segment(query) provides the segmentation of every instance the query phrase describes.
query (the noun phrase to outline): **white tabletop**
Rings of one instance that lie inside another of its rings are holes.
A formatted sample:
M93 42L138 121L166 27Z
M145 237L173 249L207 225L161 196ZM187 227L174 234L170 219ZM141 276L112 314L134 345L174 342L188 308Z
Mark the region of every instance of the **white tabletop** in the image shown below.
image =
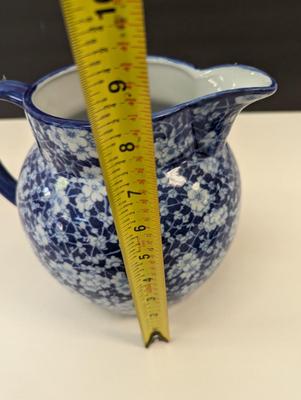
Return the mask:
M22 230L16 209L4 199L0 197L0 400L77 400L110 399L150 400L217 399L230 400L279 399L300 400L301 348L301 232L301 113L246 113L239 117L231 133L230 141L240 167L243 185L242 208L239 228L231 249L217 272L196 293L169 309L172 340L169 344L157 342L147 350L143 347L136 319L113 315L71 293L53 279L36 259ZM16 175L32 140L31 132L25 120L1 120L0 148L2 159Z

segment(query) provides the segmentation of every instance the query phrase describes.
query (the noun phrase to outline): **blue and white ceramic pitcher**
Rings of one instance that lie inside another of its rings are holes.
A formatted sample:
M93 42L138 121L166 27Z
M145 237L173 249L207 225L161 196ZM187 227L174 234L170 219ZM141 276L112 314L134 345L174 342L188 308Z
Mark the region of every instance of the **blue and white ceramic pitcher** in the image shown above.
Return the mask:
M199 70L188 64L160 57L148 57L151 92L159 195L168 303L176 301L205 281L220 263L232 240L236 226L240 199L240 185L239 174L235 160L226 140L231 127L238 113L249 104L274 93L277 86L274 80L265 73L257 69L242 65L223 65L203 70ZM52 275L75 291L107 308L126 313L133 312L132 300L109 204L89 124L84 116L85 105L76 68L71 66L47 75L31 86L17 81L1 81L0 86L0 98L23 107L36 139L23 165L18 184L0 164L0 191L9 200L17 205L24 228L36 254Z

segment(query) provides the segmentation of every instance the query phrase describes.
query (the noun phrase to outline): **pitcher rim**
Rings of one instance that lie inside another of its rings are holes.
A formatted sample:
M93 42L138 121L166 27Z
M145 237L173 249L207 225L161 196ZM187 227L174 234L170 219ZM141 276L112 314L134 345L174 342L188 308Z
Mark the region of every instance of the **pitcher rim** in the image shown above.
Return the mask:
M156 112L152 112L152 121L154 122L187 108L191 106L195 106L200 103L229 94L235 95L236 94L247 95L248 93L257 94L271 94L275 92L278 86L274 78L264 71L255 67L243 64L233 63L220 64L204 68L200 68L191 63L170 57L152 55L148 55L146 60L153 61L160 61L160 60L174 64L179 64L188 67L192 70L198 71L213 70L219 68L223 68L238 67L263 74L271 80L271 84L267 86L250 87L226 90L224 90L206 95L199 96L192 99ZM78 67L74 64L71 64L58 68L43 76L29 86L25 93L23 102L24 108L29 115L45 123L62 127L78 129L91 129L91 123L87 120L78 120L59 117L46 113L33 104L32 97L33 94L39 85L55 75Z

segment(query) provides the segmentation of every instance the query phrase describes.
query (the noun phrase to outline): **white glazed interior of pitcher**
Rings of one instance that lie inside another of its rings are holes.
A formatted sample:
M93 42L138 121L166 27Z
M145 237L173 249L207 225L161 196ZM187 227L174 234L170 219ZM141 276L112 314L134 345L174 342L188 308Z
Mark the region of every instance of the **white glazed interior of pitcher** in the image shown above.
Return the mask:
M148 57L148 66L152 107L152 111L155 112L192 100L199 97L208 95L223 91L244 88L257 88L269 87L272 83L271 77L255 69L237 65L228 65L201 70L195 69L186 64L158 57ZM45 113L61 118L86 120L85 103L76 67L73 66L60 72L41 82L37 87L32 96L33 104L39 109Z

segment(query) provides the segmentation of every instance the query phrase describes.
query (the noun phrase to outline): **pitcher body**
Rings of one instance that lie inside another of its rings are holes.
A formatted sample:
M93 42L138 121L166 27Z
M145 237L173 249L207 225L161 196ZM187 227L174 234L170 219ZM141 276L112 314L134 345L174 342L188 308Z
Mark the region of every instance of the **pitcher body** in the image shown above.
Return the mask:
M276 89L276 83L266 74L250 67L240 66L223 66L205 70L198 70L187 64L159 57L148 57L153 110L153 123L166 284L169 303L173 303L192 291L208 278L221 262L233 238L238 219L240 199L240 181L238 169L233 155L226 141L231 126L241 109L250 103L273 93ZM131 314L134 309L113 219L89 123L78 119L85 109L76 67L68 67L43 78L32 86L9 81L0 87L0 97L23 106L36 140L23 165L15 194L15 182L1 166L0 174L5 182L1 192L12 201L16 200L23 226L35 252L43 264L60 282L91 300L111 310Z

